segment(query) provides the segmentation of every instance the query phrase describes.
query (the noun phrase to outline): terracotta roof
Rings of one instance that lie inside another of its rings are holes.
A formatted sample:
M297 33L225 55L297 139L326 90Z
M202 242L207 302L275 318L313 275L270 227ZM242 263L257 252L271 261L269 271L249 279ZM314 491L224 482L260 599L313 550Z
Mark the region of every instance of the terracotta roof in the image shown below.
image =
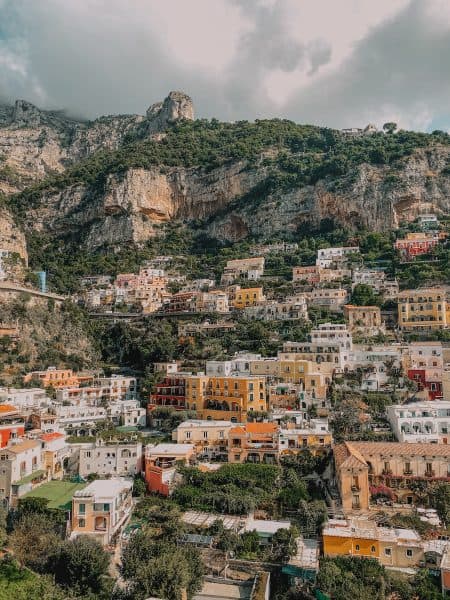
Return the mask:
M344 467L349 468L367 467L367 463L361 453L355 448L353 443L344 442L344 443L339 445L334 448L334 454L336 466L338 468Z
M257 434L271 434L276 433L278 429L278 425L271 423L256 423L250 422L242 426L238 426L231 429L229 433L233 435L234 434L256 433Z
M3 449L7 451L7 452L11 452L15 454L19 454L27 450L40 446L40 442L39 442L35 440L24 440L23 442L9 446Z
M55 440L55 439L64 438L64 434L57 432L52 432L54 433L50 433L44 434L40 436L42 440L42 441L49 442Z
M14 406L7 404L0 404L0 413L13 412L17 412L18 409Z
M353 455L359 455L363 460L371 455L388 455L399 456L403 455L410 456L438 456L450 458L450 445L442 444L420 443L383 442L355 442L347 443L346 441L345 445Z

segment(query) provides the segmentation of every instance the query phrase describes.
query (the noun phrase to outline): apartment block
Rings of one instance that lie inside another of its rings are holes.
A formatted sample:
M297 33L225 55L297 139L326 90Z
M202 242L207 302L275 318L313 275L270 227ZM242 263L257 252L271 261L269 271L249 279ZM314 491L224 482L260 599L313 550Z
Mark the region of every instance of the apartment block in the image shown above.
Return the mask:
M333 312L340 312L343 310L343 306L349 301L349 294L347 290L342 288L318 288L305 293L307 299L308 305L314 306L327 309Z
M81 444L72 446L73 452L78 458L78 474L85 479L88 475L95 474L102 476L111 476L132 477L143 471L143 451L141 442L132 442L110 441L97 440L94 444Z
M18 499L47 480L47 475L46 471L43 467L42 444L40 440L17 440L17 443L12 443L8 446L0 450L0 501L7 507L16 506Z
M381 312L379 306L357 306L348 304L344 306L344 317L348 325L349 331L353 334L357 334L369 336L369 337L384 333L385 329L381 319Z
M398 318L399 326L402 330L416 332L446 329L450 322L450 306L448 289L443 287L437 287L435 288L426 288L414 290L406 290L399 293L398 298Z
M194 444L179 443L169 444L165 444L151 445L147 445L145 449L145 479L148 491L158 493L164 496L169 496L172 492L177 482L177 464L190 464L195 458L196 453Z

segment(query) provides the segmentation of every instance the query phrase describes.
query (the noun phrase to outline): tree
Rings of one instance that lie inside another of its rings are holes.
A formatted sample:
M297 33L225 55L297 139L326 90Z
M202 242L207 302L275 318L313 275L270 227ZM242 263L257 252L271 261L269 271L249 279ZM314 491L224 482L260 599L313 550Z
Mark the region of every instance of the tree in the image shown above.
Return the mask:
M68 596L50 580L49 576L42 576L34 573L28 569L21 568L10 556L6 555L0 562L0 600L68 600Z
M179 600L182 595L182 590L186 590L189 598L200 589L203 577L203 565L197 549L185 547L177 547L176 542L168 540L163 532L156 538L151 530L137 532L132 537L122 553L121 573L127 584L128 593L133 600L139 600L152 596L160 597L169 600Z
M372 287L365 284L358 284L354 287L351 298L351 303L358 306L371 306L380 304L381 300L379 296L375 293Z
M450 484L446 483L441 483L432 490L430 497L431 503L437 511L439 517L444 524L447 525L450 523Z
M271 561L282 563L287 563L290 559L297 551L296 537L298 537L298 532L295 527L291 527L288 529L281 529L276 532L272 538L270 557Z
M25 512L14 525L14 529L9 538L9 546L20 564L27 566L38 572L42 573L47 571L50 558L58 547L62 542L62 538L56 531L55 523L50 520L45 513L39 513Z
M81 536L71 540L64 542L56 552L52 562L52 569L56 582L65 588L70 589L81 595L98 594L104 593L108 583L107 574L110 560L108 555L97 541L87 536Z
M146 492L146 484L142 476L139 474L134 477L133 486L133 496L138 497L145 496Z
M387 122L383 124L383 129L386 133L391 134L392 134L396 131L397 127L397 123L393 122Z

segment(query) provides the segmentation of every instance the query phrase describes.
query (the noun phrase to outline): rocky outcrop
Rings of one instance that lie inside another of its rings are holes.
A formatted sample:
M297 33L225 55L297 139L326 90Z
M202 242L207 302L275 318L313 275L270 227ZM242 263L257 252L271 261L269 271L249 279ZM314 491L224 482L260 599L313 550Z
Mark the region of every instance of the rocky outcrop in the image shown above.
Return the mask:
M176 91L172 91L164 101L159 103L153 104L147 111L146 115L149 122L147 130L151 133L162 132L171 124L180 120L194 120L194 109L192 100L189 96L182 92Z
M182 92L171 92L163 102L153 105L147 112L147 116L135 115L108 116L87 122L73 119L61 112L42 110L24 100L17 100L14 107L0 107L0 192L11 194L21 190L34 181L42 179L50 174L62 172L67 166L85 158L101 149L106 150L116 150L127 138L151 136L165 131L170 124L182 119L194 119L193 104L191 98Z

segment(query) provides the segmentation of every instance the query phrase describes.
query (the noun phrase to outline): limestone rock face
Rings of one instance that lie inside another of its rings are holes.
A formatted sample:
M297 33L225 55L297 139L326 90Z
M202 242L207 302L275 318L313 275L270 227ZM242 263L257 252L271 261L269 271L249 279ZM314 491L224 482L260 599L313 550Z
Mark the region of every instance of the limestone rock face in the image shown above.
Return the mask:
M89 156L100 149L117 150L128 136L140 138L164 132L171 123L181 119L193 119L194 114L192 99L182 92L171 92L165 100L152 106L147 112L147 116L137 115L121 115L101 117L93 121L83 121L71 118L61 112L41 110L25 100L17 100L14 106L0 106L0 192L11 194L20 191L32 183L40 180L51 174L62 172L66 167Z
M172 91L164 101L152 105L147 111L147 119L149 120L148 129L150 133L159 132L164 131L171 124L179 120L194 120L194 109L192 100L189 96L182 92L176 91Z
M34 127L39 125L41 116L40 110L32 104L24 100L16 100L12 117L13 123L19 126L29 126Z

